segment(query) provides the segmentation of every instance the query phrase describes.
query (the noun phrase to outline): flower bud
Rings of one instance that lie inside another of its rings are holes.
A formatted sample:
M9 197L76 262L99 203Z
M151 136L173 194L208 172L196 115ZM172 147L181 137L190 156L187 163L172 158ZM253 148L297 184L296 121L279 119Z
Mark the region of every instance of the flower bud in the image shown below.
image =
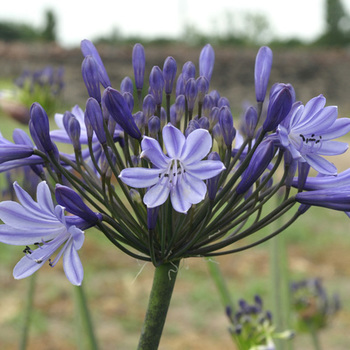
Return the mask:
M222 133L225 145L228 147L231 147L233 139L234 139L236 132L236 131L233 125L233 118L229 108L226 106L220 108L219 113L219 120L220 126L222 130Z
M126 76L122 81L120 85L120 91L122 94L126 92L130 92L128 93L133 94L133 83L130 77Z
M105 68L98 52L94 45L88 40L83 40L81 43L81 50L85 58L86 57L90 55L94 58L94 59L97 64L99 79L100 83L102 84L104 88L106 88L111 85L111 83Z
M135 82L136 88L137 90L141 91L143 86L144 81L145 65L145 54L143 46L138 43L134 45L132 55L132 63L134 71Z
M187 138L189 134L195 130L200 129L200 125L199 125L198 121L194 120L190 120L190 122L189 122L187 127L185 131L185 135Z
M207 117L203 116L204 117L201 117L198 121L199 124L202 129L210 130L209 129L210 125L209 120Z
M210 95L206 94L204 97L202 105L202 115L209 117L211 111L214 106L214 102L212 97Z
M265 98L268 83L270 75L272 64L273 56L272 52L270 48L266 46L260 48L256 57L255 66L254 76L255 80L255 84L256 98L257 102L263 102Z
M214 105L215 106L217 107L218 106L218 102L220 98L220 95L218 91L217 90L213 90L211 91L210 91L209 95L212 97Z
M185 91L185 86L183 78L182 73L178 76L176 86L176 96L183 95L184 95Z
M160 206L156 206L158 207L151 208L147 208L147 222L148 230L154 230L156 226L158 215L159 210Z
M166 94L171 94L173 89L174 82L177 70L177 66L176 62L174 58L169 56L166 59L163 66L163 74L165 85L164 89Z
M134 121L132 115L128 106L125 100L121 94L116 90L112 88L108 87L103 94L102 100L110 114L113 119L115 119L118 124L122 127L124 131L132 137L136 139L141 139L141 134Z
M214 66L215 58L215 53L211 45L210 44L206 44L201 51L199 59L199 72L200 76L203 76L210 82Z
M156 139L157 139L158 132L160 131L160 120L157 116L153 116L149 118L148 124L148 128L150 136Z
M274 144L273 140L266 139L258 146L253 155L246 170L243 173L241 182L237 185L236 191L238 194L242 194L249 190L249 189L259 178L262 174L267 168L274 156Z
M101 144L105 144L106 142L106 135L104 129L102 112L99 104L95 99L91 98L90 97L87 101L86 105L85 116L85 120L88 120L90 125L94 131L98 139Z
M126 102L128 106L131 113L132 113L134 106L134 99L132 94L128 92L124 92L122 95Z
M263 124L263 128L265 132L274 131L277 127L284 119L288 114L292 106L292 96L288 87L284 87L270 97L270 99L267 112L267 116Z
M162 104L163 91L164 87L164 78L161 70L158 66L154 66L151 71L149 78L149 82L150 90L155 100L157 106Z
M79 195L75 191L68 187L56 183L55 196L57 201L59 205L63 206L67 211L85 220L88 224L95 225L99 221L99 217L87 206Z
M92 56L88 55L83 60L81 69L82 71L82 76L89 95L89 96L95 98L100 104L101 102L100 82L99 79L98 66L95 60Z
M50 133L49 120L45 110L43 108L39 103L36 102L31 105L30 111L30 120L31 130L30 130L32 138L40 151L46 152L50 152L54 150L54 147L50 137Z
M182 76L185 86L187 82L190 78L195 78L196 70L195 66L191 61L187 61L183 66L182 72Z
M194 78L189 78L186 83L185 86L185 95L187 102L187 106L189 111L193 111L195 104L195 103L197 96L197 87L196 82Z
M147 95L146 95L143 101L143 112L145 116L146 120L147 120L152 116L155 114L156 108L156 104L153 95L149 94Z
M80 140L80 134L81 130L79 121L76 118L72 113L68 111L64 113L63 119L63 123L66 131L73 145L74 150L79 150L81 149Z
M244 130L247 136L247 137L252 139L254 137L254 133L257 125L258 119L258 117L257 112L255 108L251 106L246 111L244 117Z
M177 124L181 120L185 113L186 104L184 95L178 95L175 101L175 106L176 120Z
M204 98L208 92L209 88L209 81L203 76L201 76L196 79L197 92L198 96L198 101L199 103L203 103Z

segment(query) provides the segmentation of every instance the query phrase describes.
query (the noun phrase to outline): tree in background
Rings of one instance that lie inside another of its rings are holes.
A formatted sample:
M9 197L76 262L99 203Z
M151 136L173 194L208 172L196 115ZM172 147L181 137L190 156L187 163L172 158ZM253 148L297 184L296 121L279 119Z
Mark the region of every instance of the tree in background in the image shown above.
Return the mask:
M45 14L45 26L42 33L42 37L45 41L52 42L56 41L56 17L53 11L51 10L47 10Z

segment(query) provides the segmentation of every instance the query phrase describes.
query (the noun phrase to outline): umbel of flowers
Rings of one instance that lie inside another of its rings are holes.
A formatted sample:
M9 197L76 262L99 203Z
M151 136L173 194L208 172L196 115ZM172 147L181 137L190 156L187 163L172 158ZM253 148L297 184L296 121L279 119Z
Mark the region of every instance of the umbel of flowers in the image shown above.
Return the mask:
M29 135L20 130L14 130L12 141L0 138L0 172L26 166L40 179L35 200L17 183L13 185L19 202L5 201L0 204L0 242L24 246L24 255L14 269L15 278L26 278L46 263L53 267L62 256L65 274L71 283L79 286L83 279L83 268L78 253L91 226L97 228L119 249L136 259L152 262L155 267L155 277L139 347L143 349L157 348L165 320L180 260L189 257L207 257L238 252L259 244L275 236L291 224L312 205L325 206L335 210L350 211L348 175L344 173L339 184L336 167L322 156L339 155L347 150L347 144L333 140L350 131L350 119L337 117L337 107L326 105L326 99L320 95L303 104L296 100L296 93L290 84L274 83L266 97L272 61L272 51L264 46L258 52L254 69L256 102L246 110L240 120L233 118L228 99L209 87L216 59L213 49L209 44L201 50L198 68L190 61L178 68L174 58L167 57L162 68L156 66L146 75L145 51L142 45L136 43L132 55L134 78L124 77L119 88L113 87L97 50L89 40L83 40L81 46L83 55L82 74L89 96L83 111L78 105L63 114L55 114L56 129L50 128L48 116L40 104L34 102L30 110ZM288 216L280 228L248 241L244 240L282 216ZM72 144L72 154L61 153L55 142ZM307 178L310 167L320 174L314 179ZM278 203L274 197L282 191L284 195ZM287 215L297 202L302 204Z

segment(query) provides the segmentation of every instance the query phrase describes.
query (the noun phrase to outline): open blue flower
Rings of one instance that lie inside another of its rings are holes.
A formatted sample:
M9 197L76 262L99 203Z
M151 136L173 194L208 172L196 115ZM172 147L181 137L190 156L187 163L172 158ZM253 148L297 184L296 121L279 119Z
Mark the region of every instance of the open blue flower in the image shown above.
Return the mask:
M324 107L326 100L322 95L320 95L310 100L305 106L298 102L294 103L292 108L288 115L281 123L278 127L277 132L282 146L288 149L294 159L302 162L306 162L318 172L327 175L335 175L337 171L336 167L330 162L322 157L322 155L336 155L344 153L348 147L347 143L330 140L343 136L350 131L350 118L345 118L337 119L337 107L333 106Z
M187 138L176 128L169 123L163 129L163 135L164 145L168 155L164 154L157 140L149 137L144 137L141 143L142 151L141 156L150 160L154 167L152 168L145 168L137 167L124 169L119 176L123 182L132 187L139 188L150 187L143 199L148 208L156 207L164 203L170 194L171 203L175 211L186 213L192 205L200 202L204 199L207 189L203 180L211 178L219 174L225 167L221 161L209 160L202 160L210 152L212 145L212 140L208 131L204 129L198 129L189 134Z
M21 245L26 246L25 252L26 254L17 264L14 269L13 274L16 279L20 279L30 276L42 266L47 260L53 268L63 254L63 267L68 280L75 285L80 285L83 278L83 268L77 252L81 248L84 241L84 232L75 225L70 225L64 215L64 207L59 205L54 206L48 185L43 181L37 186L37 203L32 199L29 194L25 191L15 182L14 187L19 203L12 201L4 201L0 203L0 219L5 223L0 226L0 242L13 245ZM62 246L63 246L53 261L49 258ZM34 251L27 246L30 245L36 245L37 247Z

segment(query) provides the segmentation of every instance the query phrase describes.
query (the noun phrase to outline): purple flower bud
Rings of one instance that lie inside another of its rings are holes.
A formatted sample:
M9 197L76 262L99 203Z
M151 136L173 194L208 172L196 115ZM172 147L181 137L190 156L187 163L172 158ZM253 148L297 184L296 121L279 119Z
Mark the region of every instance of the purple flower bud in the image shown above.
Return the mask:
M99 54L97 50L93 44L88 40L83 40L81 43L81 50L85 58L86 57L90 55L94 58L94 59L97 64L98 68L99 80L103 86L105 88L106 88L111 85L110 80L107 73Z
M270 99L274 98L278 92L284 88L287 88L289 91L292 97L292 104L295 102L296 98L295 91L292 85L288 83L287 84L281 83L276 83L271 87L270 92Z
M183 66L182 72L182 76L185 86L187 82L190 78L195 78L196 70L195 66L191 61L187 61Z
M219 121L219 108L217 107L213 107L209 115L209 120L211 128L212 127L218 123Z
M100 104L101 102L100 81L99 82L98 66L95 60L92 56L89 55L84 58L81 69L82 71L82 76L89 95L89 96L95 98Z
M140 130L144 128L146 123L146 119L144 113L140 111L139 111L133 115L134 120L136 125Z
M297 185L299 190L301 190L303 189L309 173L310 169L310 165L306 162L298 162L298 174Z
M225 97L220 97L217 104L217 107L220 108L224 106L226 106L230 108L230 105L229 100Z
M256 57L255 66L254 76L255 80L255 84L256 98L257 102L263 102L265 98L268 83L272 64L273 56L271 49L265 46L260 48Z
M219 179L221 174L218 175L207 180L207 182L208 196L210 200L214 200L216 196L217 192ZM208 156L208 160L221 161L219 154L216 152L211 152Z
M128 93L133 94L133 83L130 77L125 77L122 81L120 85L120 90L122 94L126 92L130 92Z
M182 72L178 77L176 85L176 96L183 95L184 95L185 91L185 86L182 74Z
M158 66L154 66L151 71L149 78L149 82L150 90L155 100L157 106L162 104L163 91L164 87L164 79L163 74L161 70Z
M134 71L136 89L138 90L142 90L143 85L144 81L145 65L145 54L143 46L138 43L134 45L132 55L132 63Z
M54 147L49 134L50 130L48 117L44 109L39 103L35 102L32 105L30 109L30 126L31 126L30 130L32 138L40 151L46 152L50 152L54 150Z
M204 117L201 117L198 121L199 124L202 129L210 130L209 129L210 125L209 120L207 117L203 116Z
M318 190L298 193L295 197L296 201L302 204L317 206L323 207L335 210L350 212L350 187L343 187L345 188L328 189L322 190Z
M141 139L141 134L134 121L132 115L128 106L125 100L121 94L116 90L112 88L108 87L103 94L102 100L113 119L115 119L118 124L123 128L125 132L135 139Z
M248 138L253 138L256 127L257 126L258 118L257 112L255 108L251 106L246 111L244 117L244 130Z
M187 138L189 134L195 130L199 129L201 128L198 122L199 121L197 121L193 119L194 120L190 120L190 122L189 122L187 127L185 131L185 135Z
M132 94L128 92L125 92L122 94L128 106L131 113L132 113L134 106L134 99Z
M102 145L106 143L106 135L104 129L102 112L99 104L95 99L91 98L90 97L87 101L86 105L85 116L85 120L88 120L97 137L99 141Z
M273 95L270 99L267 112L267 116L263 124L263 128L265 132L274 131L277 127L284 119L288 114L292 106L292 96L289 89L286 87L284 87L275 93Z
M266 139L258 146L253 155L246 170L243 173L241 182L237 185L236 191L238 194L242 194L249 190L249 189L258 179L267 168L274 156L274 144L273 140Z
M216 106L218 106L218 102L220 98L220 95L217 90L212 90L209 94L212 98L214 103L214 106L218 107Z
M195 103L197 96L197 87L196 82L194 78L189 78L191 79L188 79L185 85L185 95L187 102L187 106L189 111L193 111L195 104Z
M171 94L173 89L174 82L177 70L177 65L175 59L170 56L166 58L166 59L163 66L163 75L165 83L165 87L164 89L166 94Z
M214 138L217 143L219 147L223 147L224 143L223 135L221 125L220 127L220 123L216 123L213 128L212 131L213 138Z
M156 103L154 98L153 95L149 94L147 95L146 95L143 101L143 112L146 118L147 119L148 119L153 115L155 114L156 108Z
M147 208L147 220L148 230L154 230L156 226L158 215L159 210L160 206L156 206L158 207L151 208Z
M66 131L72 143L75 150L79 150L81 149L80 140L80 131L81 131L79 122L76 118L71 112L68 111L64 113L63 119L63 123Z
M167 121L167 114L165 109L163 108L165 107L161 107L160 115L161 127L163 128Z
M214 102L212 97L210 95L206 94L204 97L202 105L202 115L209 117L211 111L214 106Z
M232 143L233 140L236 134L236 131L233 125L233 118L230 109L226 106L220 108L219 113L219 120L220 126L222 130L222 134L223 136L224 142L227 147L231 147Z
M157 116L153 116L149 118L148 125L148 129L151 137L157 139L158 132L160 131L160 120Z
M175 106L176 120L177 124L181 120L185 113L186 104L184 95L178 95L175 101Z
M100 220L98 215L97 215L87 206L79 195L75 191L68 187L56 183L55 196L57 201L59 205L63 206L69 212L83 219L91 225L94 225Z
M201 51L199 59L199 72L200 76L205 76L209 83L210 82L214 66L215 58L215 53L211 45L210 44L206 44Z
M209 81L203 76L201 76L196 79L197 90L198 92L198 101L199 103L203 103L204 98L208 92L209 88Z

